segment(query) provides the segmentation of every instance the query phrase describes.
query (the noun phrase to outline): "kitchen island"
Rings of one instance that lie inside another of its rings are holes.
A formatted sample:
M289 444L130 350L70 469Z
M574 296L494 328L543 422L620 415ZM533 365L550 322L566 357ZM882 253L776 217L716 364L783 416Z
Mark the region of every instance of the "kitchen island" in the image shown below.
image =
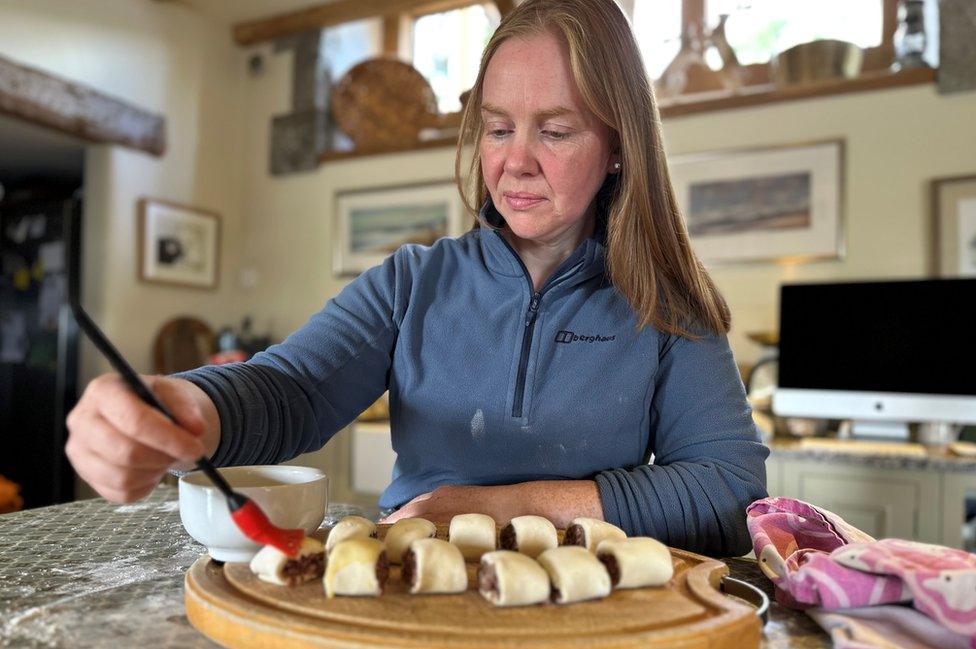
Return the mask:
M180 522L176 488L161 485L145 501L119 506L98 498L0 516L0 647L160 647L189 648L218 646L191 627L184 612L183 585L185 571L206 550L186 534ZM829 637L805 614L772 604L769 624L764 629L763 647L830 647ZM771 595L771 586L752 560L727 559L732 576L757 585ZM332 525L345 515L357 514L376 519L378 510L332 503L323 526Z

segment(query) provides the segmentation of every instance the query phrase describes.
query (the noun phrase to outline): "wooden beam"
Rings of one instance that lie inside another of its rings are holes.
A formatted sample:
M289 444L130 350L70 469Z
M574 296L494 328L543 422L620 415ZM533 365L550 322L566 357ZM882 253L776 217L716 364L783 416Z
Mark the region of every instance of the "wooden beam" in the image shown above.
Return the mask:
M0 114L8 115L91 142L117 144L144 151L160 157L166 150L165 118L79 83L72 82L37 69L25 66L0 56Z
M501 16L503 18L507 15L514 9L515 5L514 0L494 0L494 3L498 9Z
M430 2L430 0L337 0L337 1L271 17L237 24L233 28L233 38L238 45L250 45L313 29L318 29L362 19L408 12Z
M233 28L233 38L238 45L246 46L314 29L320 29L352 21L377 17L384 17L384 45L389 44L387 23L392 24L393 16L404 14L417 16L440 12L483 3L483 0L337 0L337 1L300 10L237 24ZM514 0L494 0L503 17L514 8Z

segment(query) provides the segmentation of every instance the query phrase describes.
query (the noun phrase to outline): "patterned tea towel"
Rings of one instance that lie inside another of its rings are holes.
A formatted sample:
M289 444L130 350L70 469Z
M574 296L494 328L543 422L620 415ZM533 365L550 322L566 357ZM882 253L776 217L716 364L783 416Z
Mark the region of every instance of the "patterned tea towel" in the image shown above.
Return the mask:
M831 512L792 498L765 498L747 507L747 522L760 568L773 581L777 601L786 606L804 609L834 637L836 647L931 647L935 637L942 649L957 646L976 647L976 555L944 547L894 539L877 541ZM905 613L911 609L892 605L908 601L925 616ZM879 644L876 639L888 637L888 644ZM948 633L956 642L944 639Z

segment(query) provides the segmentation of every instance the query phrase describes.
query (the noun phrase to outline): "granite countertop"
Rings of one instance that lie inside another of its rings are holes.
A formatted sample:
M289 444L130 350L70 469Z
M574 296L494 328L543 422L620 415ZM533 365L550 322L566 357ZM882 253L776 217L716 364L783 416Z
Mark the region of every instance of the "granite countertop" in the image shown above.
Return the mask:
M964 457L956 455L942 447L925 447L925 456L900 454L891 451L882 453L858 450L853 442L850 449L844 449L841 445L836 449L812 448L804 447L801 439L778 437L767 443L773 458L820 461L888 469L927 470L946 472L971 472L976 470L976 457Z
M0 647L73 647L135 646L189 648L217 646L194 629L185 616L183 597L183 574L205 550L184 532L179 517L176 488L161 485L143 502L116 506L99 498L0 516ZM763 647L830 647L829 637L807 616L772 603L770 622L765 626ZM760 587L771 595L771 585L752 560L728 559L732 576ZM323 524L330 527L345 515L357 514L376 519L379 510L333 503Z

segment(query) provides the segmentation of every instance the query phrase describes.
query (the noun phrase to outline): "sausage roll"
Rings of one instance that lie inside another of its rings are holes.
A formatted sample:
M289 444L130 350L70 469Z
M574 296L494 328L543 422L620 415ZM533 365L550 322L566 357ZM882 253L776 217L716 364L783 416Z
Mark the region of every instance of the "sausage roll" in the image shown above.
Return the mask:
M388 529L385 538L386 550L389 562L393 564L401 564L403 555L413 541L423 538L433 538L436 534L436 526L431 522L422 518L406 518L396 522Z
M564 604L605 597L611 592L611 582L607 570L594 554L579 546L561 546L543 552L538 558L538 562L548 572L552 585L551 597L555 603Z
M449 541L459 549L466 560L478 561L484 553L495 551L496 547L496 523L492 517L484 514L471 513L455 515L450 522L449 535Z
M527 515L514 518L501 530L499 539L501 548L520 552L534 558L544 551L548 549L557 547L558 543L556 528L548 519L538 516Z
M324 578L324 586L327 597L331 598L336 595L355 596L377 596L381 595L388 577L389 570L383 543L378 540L367 537L359 537L342 541L335 545L329 555Z
M408 586L411 594L457 593L466 591L468 586L467 571L463 555L457 547L446 541L434 538L422 538L412 542L403 556L402 579Z
M566 530L563 541L563 545L576 545L584 547L591 552L595 553L600 542L607 539L627 539L626 533L613 524L593 518L576 518Z
M673 575L673 566L670 552L666 546L653 538L645 537L605 540L597 547L596 555L606 568L614 588L637 588L649 586L660 586L666 584Z
M548 573L533 559L524 554L508 550L498 550L482 555L478 571L478 585L480 594L487 600L496 606L514 606L538 604L547 602L550 596L550 582Z
M301 583L322 577L324 570L325 552L322 544L317 540L307 537L302 542L299 552L296 557L291 557L270 545L264 547L253 557L250 563L250 569L260 580L279 585L295 586Z
M335 525L330 531L326 540L325 549L327 553L331 553L332 548L341 541L351 538L362 537L376 537L376 525L367 519L359 516L346 516Z

